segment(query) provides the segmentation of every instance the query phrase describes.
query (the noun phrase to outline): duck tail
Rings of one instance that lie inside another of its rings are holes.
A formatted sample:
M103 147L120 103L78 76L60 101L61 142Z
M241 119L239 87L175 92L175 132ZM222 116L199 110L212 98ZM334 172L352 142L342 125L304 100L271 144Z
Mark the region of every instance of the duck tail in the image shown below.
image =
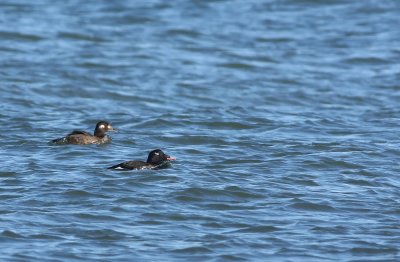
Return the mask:
M62 138L58 138L50 141L50 143L55 144L65 144L66 142L66 138L64 137Z
M106 168L109 169L118 169L116 170L121 169L122 169L121 166L121 164L119 164Z

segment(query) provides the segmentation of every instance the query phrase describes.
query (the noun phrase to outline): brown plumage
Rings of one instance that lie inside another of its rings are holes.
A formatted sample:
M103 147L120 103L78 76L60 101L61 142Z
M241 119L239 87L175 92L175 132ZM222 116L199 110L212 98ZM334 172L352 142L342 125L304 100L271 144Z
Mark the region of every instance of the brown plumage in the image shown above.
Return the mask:
M107 122L105 121L101 121L99 122L98 122L94 131L94 135L84 131L75 130L66 136L65 137L52 140L51 142L57 144L76 144L80 145L93 144L102 144L107 143L111 141L111 137L107 136L105 132L114 131L116 130Z

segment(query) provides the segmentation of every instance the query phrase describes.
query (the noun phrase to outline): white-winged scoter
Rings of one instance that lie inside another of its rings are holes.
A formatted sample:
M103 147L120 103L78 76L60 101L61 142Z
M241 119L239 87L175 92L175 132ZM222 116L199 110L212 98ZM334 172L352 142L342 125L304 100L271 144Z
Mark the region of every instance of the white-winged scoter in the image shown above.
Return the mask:
M94 144L102 144L107 143L111 141L111 137L105 134L110 131L117 131L107 121L101 121L97 123L94 131L94 135L84 131L75 130L66 136L64 137L52 140L51 143L60 144L75 144L79 145Z
M170 161L175 160L177 159L175 158L165 154L162 150L158 149L151 151L149 154L146 162L142 161L135 160L131 161L127 161L110 167L107 169L121 170L119 171L128 170L134 170L153 169L157 169L164 168L168 166Z

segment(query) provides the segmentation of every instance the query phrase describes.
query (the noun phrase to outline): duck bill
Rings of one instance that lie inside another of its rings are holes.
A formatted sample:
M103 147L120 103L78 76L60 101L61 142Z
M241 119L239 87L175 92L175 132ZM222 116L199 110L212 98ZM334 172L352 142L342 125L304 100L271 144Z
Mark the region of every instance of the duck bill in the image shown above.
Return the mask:
M177 159L175 157L167 156L167 160L169 161L173 161Z
M112 131L116 132L119 131L115 128L114 128L110 125L107 127L108 131Z

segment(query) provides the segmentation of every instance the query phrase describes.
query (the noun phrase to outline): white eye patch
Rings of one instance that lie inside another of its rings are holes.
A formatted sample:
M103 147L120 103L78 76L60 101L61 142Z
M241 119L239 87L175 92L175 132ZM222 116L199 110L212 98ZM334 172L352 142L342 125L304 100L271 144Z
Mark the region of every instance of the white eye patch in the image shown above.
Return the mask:
M158 155L160 154L156 152L155 155L159 156Z
M105 124L104 126L103 124L99 126L99 128L104 129L105 128Z

